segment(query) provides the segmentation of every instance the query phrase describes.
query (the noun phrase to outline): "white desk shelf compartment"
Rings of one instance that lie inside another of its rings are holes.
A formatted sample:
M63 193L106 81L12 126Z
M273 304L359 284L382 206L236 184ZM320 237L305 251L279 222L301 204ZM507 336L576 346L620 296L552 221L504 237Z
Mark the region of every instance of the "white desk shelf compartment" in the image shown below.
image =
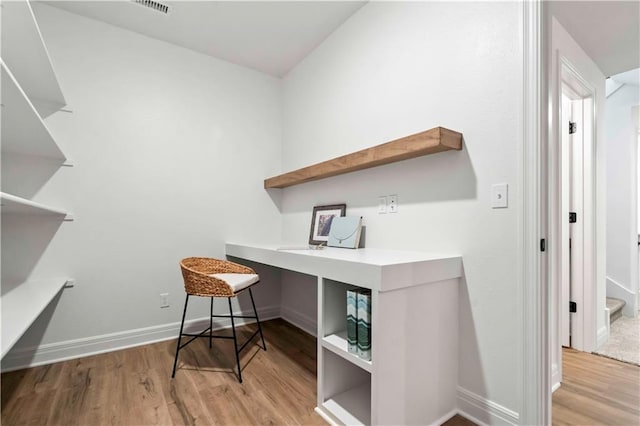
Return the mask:
M322 337L322 346L326 349L356 365L366 371L371 373L372 365L372 361L368 361L361 358L356 354L348 352L348 345L346 335L346 330L341 330L341 331Z
M46 111L57 110L65 106L66 102L55 72L47 49L29 2L25 0L11 0L2 3L2 38L1 51L3 60L16 75L21 86L34 104L38 105L42 102L46 104ZM44 109L39 112L43 114Z
M2 107L2 153L12 152L20 154L46 157L58 160L61 165L66 159L49 130L5 63L1 61Z
M2 319L1 356L3 357L19 339L55 297L64 286L67 281L66 277L56 279L29 281L21 283L14 287L6 293L2 293Z
M462 275L462 258L458 255L421 253L371 249L348 250L337 248L327 248L323 250L278 250L274 247L227 243L226 254L238 261L244 259L318 277L318 370L317 411L325 420L335 424L431 424L444 421L456 408L456 392L458 380L458 295L459 280ZM372 290L372 361L366 361L348 352L344 333L346 329L346 290L355 286Z

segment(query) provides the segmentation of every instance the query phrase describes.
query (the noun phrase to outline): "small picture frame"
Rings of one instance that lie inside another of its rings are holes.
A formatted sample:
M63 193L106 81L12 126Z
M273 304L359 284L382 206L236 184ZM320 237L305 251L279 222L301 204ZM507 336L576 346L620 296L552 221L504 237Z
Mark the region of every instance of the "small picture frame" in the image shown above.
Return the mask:
M345 216L346 210L346 204L335 204L337 205L315 206L313 209L309 240L309 245L314 245L327 244L329 237L329 232L331 227L331 223L334 217L339 216Z

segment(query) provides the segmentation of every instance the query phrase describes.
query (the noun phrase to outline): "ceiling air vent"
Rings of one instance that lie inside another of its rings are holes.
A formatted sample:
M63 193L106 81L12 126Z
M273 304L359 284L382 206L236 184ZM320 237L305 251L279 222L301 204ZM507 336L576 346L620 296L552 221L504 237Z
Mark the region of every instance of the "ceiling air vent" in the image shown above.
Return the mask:
M170 6L166 4L157 1L149 0L131 0L131 2L135 3L142 6L149 8L161 13L166 14L170 14Z

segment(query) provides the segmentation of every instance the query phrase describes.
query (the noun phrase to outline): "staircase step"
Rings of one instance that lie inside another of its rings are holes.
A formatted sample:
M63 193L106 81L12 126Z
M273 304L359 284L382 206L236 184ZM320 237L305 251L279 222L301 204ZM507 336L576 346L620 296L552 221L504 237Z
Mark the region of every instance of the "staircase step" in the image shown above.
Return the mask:
M622 310L626 303L625 301L620 299L607 297L606 300L606 306L609 310L610 325L616 320L622 316Z

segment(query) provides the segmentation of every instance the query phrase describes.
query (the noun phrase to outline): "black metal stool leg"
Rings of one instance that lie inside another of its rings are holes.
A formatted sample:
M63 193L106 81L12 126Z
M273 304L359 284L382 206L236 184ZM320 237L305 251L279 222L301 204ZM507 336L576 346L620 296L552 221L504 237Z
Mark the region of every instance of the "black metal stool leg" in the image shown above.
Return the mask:
M212 333L213 319L212 321L213 315L213 307L214 299L215 298L211 297L210 312L210 319L209 338L209 347L211 350L212 346Z
M267 350L265 341L263 335L260 322L255 305L253 297L251 288L249 288L249 292L255 317L256 319L258 328L262 342L263 348L265 351Z
M229 296L228 300L229 304L229 309L233 335L234 346L237 364L238 370L238 378L240 383L242 383L242 379L240 363L238 348L237 341L237 337L236 333L233 313L232 308L231 298Z
M171 378L174 379L175 375L180 347L184 324L187 308L187 306L189 298L189 294L187 294L186 297L185 302L182 319L181 323L179 336L176 348L176 352L174 361L172 374Z

